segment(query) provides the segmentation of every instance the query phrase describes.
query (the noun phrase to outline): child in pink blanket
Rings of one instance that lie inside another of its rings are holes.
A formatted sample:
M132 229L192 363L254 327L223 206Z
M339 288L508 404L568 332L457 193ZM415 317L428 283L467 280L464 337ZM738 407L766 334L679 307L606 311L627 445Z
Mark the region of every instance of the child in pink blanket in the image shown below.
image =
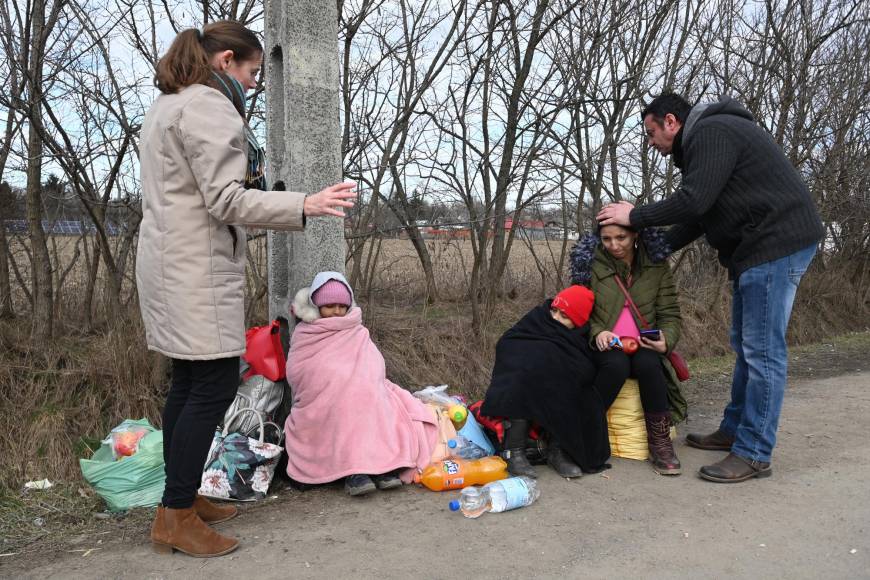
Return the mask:
M428 464L437 443L438 428L436 415L429 407L386 378L384 360L362 323L361 309L354 304L352 288L339 272L321 272L315 278L310 288L303 288L296 295L290 310L299 320L292 335L287 365L287 376L293 396L291 411L285 423L288 475L296 481L308 484L326 483L344 478L346 492L353 496L366 494L378 489L391 489L413 480L414 473Z

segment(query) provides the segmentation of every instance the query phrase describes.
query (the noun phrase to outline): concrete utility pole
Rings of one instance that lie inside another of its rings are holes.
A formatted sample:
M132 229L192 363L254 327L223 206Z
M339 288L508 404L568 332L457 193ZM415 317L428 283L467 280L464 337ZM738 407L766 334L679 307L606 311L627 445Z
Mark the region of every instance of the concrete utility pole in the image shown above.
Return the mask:
M270 188L282 181L286 190L314 193L341 180L342 174L339 91L338 17L336 3L319 0L265 0L265 52L267 141L267 177ZM287 314L289 302L298 289L309 284L317 272L324 270L344 272L345 246L342 221L337 218L309 218L304 233L269 232L268 292L270 318Z

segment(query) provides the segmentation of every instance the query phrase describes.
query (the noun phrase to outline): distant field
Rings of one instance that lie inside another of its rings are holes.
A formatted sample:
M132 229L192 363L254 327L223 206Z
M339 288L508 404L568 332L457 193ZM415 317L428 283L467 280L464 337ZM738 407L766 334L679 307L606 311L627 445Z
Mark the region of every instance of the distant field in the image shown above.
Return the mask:
M547 274L549 287L556 283L557 273L561 273L563 282L567 284L567 271L560 259L564 243L560 241L534 241L529 243L515 242L512 246L503 286L508 289L535 291L541 286L541 270ZM409 240L388 239L381 242L381 252L374 287L421 294L424 290L424 278L416 251ZM440 291L450 295L463 294L467 291L474 260L472 244L469 240L427 240L426 244L432 260L436 284ZM565 248L566 255L570 251L573 241L569 241Z
M562 273L562 282L567 283L567 270L559 261L563 241L516 241L512 246L504 281L507 290L540 292L542 270L548 274L548 288L556 284L556 273ZM419 297L425 292L425 281L418 257L410 241L401 239L380 240L380 249L372 289L405 297ZM467 293L470 274L474 260L471 240L426 240L432 261L437 287L446 297L457 298ZM49 248L57 279L66 272L64 288L70 290L83 287L87 281L87 256L91 256L93 240L89 239L89 247L86 253L82 239L71 236L50 236ZM29 285L30 273L28 252L20 237L11 237L10 248L15 259L21 280ZM265 237L249 241L249 255L259 261L258 270L265 272L267 252L263 251ZM132 255L126 273L128 288L134 279ZM24 299L13 273L13 284L16 288L16 302ZM568 241L565 247L566 256L574 241Z

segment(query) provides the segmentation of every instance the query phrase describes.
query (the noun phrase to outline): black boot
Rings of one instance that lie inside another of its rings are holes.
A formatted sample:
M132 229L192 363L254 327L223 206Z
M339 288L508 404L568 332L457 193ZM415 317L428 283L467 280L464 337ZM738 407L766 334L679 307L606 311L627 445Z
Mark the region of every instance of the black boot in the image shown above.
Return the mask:
M501 455L507 461L509 473L514 476L527 476L533 478L537 478L537 473L535 469L527 459L525 451L525 446L528 429L528 421L523 419L512 419L505 422L506 427L504 437L504 449Z
M570 478L582 477L582 469L564 452L556 441L551 440L549 444L548 455L548 463L561 477Z

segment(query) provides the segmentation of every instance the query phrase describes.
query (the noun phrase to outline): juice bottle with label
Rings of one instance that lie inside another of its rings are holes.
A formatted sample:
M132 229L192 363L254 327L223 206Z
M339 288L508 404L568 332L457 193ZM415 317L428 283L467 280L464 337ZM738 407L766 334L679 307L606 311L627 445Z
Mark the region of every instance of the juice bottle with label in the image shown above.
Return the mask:
M450 458L430 464L420 473L415 476L415 482L422 484L432 491L439 491L459 489L472 485L483 485L490 482L508 478L507 465L503 459L494 456L473 460L467 460L456 458Z

